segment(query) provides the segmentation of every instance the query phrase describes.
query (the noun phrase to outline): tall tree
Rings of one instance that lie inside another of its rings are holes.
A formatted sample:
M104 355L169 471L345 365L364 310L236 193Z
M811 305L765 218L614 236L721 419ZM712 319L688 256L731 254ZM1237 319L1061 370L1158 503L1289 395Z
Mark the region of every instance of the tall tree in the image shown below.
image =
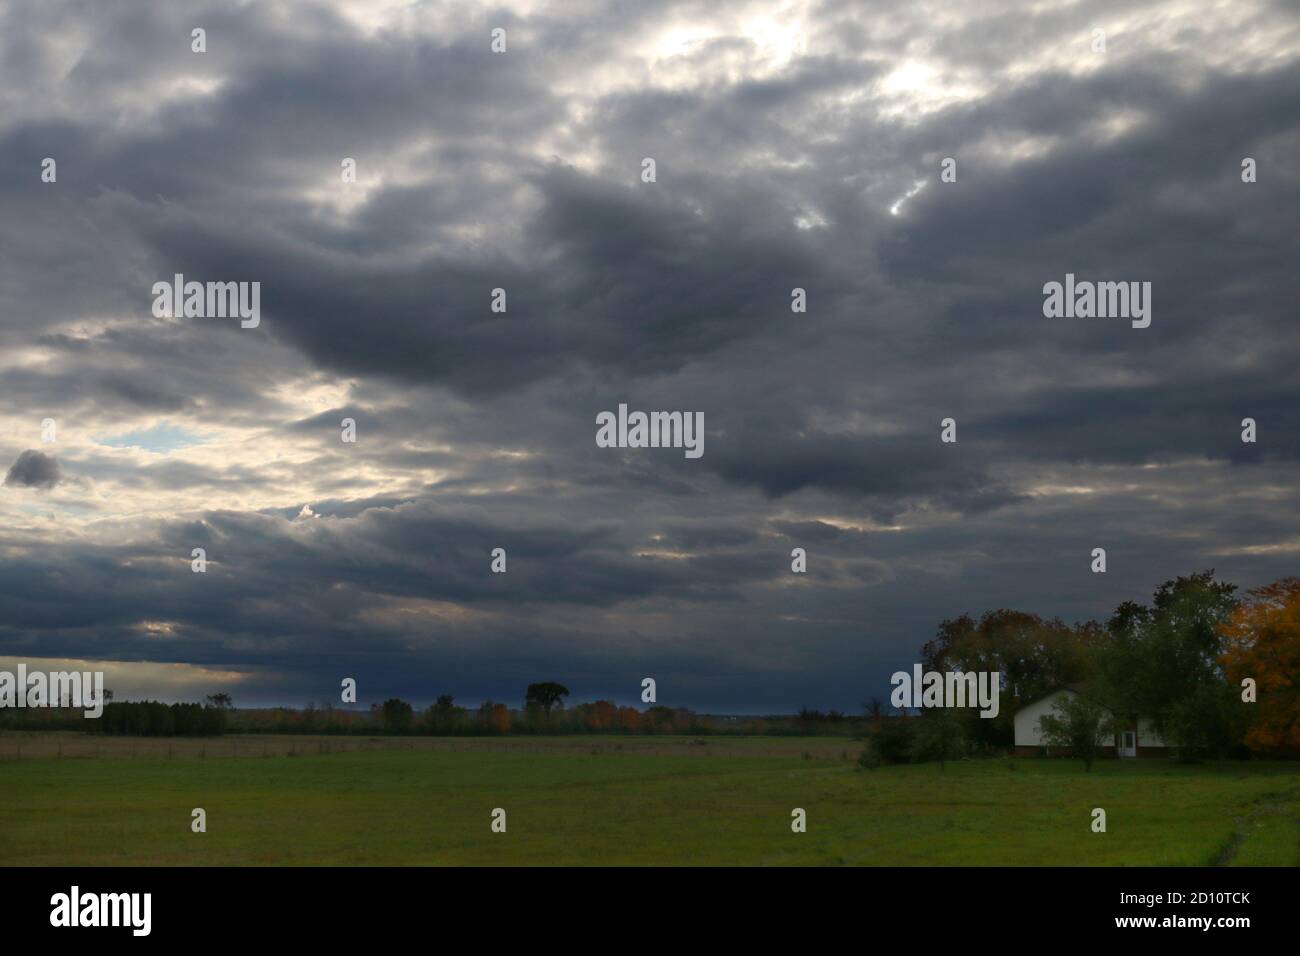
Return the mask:
M437 732L447 732L455 727L458 709L455 705L453 695L443 694L426 710L424 718L427 727L431 730Z
M381 709L383 725L387 732L402 734L408 732L411 726L413 715L413 708L409 703L397 698L391 698L384 702Z
M1123 719L1149 718L1160 736L1186 758L1203 749L1222 750L1231 744L1232 724L1229 694L1219 659L1224 648L1220 629L1238 605L1234 585L1216 580L1212 569L1166 581L1155 591L1150 607L1125 601L1108 622L1112 642L1099 657L1098 692L1106 706Z
M1046 620L1035 614L1001 608L984 614L977 621L968 614L941 622L935 637L922 648L922 664L928 671L1001 672L1003 689L1016 701L1025 702L1036 699L1061 686L1085 679L1094 650L1106 639L1104 629L1092 622L1071 626L1058 619ZM997 718L980 718L972 712L965 715L965 732L973 743L988 748L1007 747L1013 743L1015 706L1002 706Z
M866 715L868 723L873 729L878 729L881 723L885 718L886 712L884 706L878 697L873 696L869 701L863 703L862 705Z
M1263 750L1300 748L1300 578L1289 577L1252 591L1221 628L1225 647L1220 659L1233 692L1240 699L1243 680L1249 678L1255 681L1255 702L1243 705L1251 717L1244 741L1250 748Z
M526 690L525 708L541 707L548 717L553 707L557 705L562 705L562 699L570 695L569 688L555 682L530 683Z

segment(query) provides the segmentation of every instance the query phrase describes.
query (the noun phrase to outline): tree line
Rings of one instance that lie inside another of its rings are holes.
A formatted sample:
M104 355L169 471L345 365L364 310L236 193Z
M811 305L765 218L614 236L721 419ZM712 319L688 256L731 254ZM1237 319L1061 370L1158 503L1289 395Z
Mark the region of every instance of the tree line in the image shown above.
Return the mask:
M861 762L868 765L1008 752L1014 744L1014 714L1020 707L1068 685L1078 690L1042 721L1046 740L1082 758L1087 767L1118 730L1144 718L1178 758L1300 755L1300 579L1286 578L1239 596L1235 585L1216 579L1213 569L1169 580L1157 588L1150 603L1123 602L1105 623L1090 621L1073 624L1007 608L988 612L977 620L966 614L943 622L921 651L924 668L939 671L1000 671L1003 676L1003 704L997 718L981 718L972 711L924 708L916 719L890 720L878 701L871 706L874 733Z
M703 736L722 734L788 736L855 736L866 732L866 718L804 708L798 715L721 718L697 713L689 709L658 705L642 710L603 699L566 706L559 697L549 706L527 697L521 709L491 699L472 707L458 706L451 695L443 695L427 708L419 709L401 698L391 698L364 711L309 706L304 709L278 708L236 711L231 717L230 733L368 734L454 736L651 734Z
M1209 570L1173 579L1157 588L1149 604L1124 601L1105 622L1068 623L1017 610L1001 609L943 620L920 654L926 671L996 671L1002 673L1002 701L997 718L980 718L973 709L924 708L919 715L892 713L876 697L864 705L865 716L802 709L798 715L722 719L660 704L643 710L603 700L566 706L569 688L552 681L528 684L521 709L488 699L475 707L461 707L447 694L422 711L398 697L364 711L322 707L235 710L228 694L214 694L203 703L119 702L109 699L99 720L84 720L80 709L0 710L0 728L76 729L107 734L200 736L230 733L493 735L518 734L740 734L866 736L863 765L1008 753L1014 745L1014 715L1018 708L1066 685L1081 690L1044 723L1049 742L1070 750L1089 763L1117 727L1145 718L1180 757L1300 754L1300 578L1286 578L1243 595ZM1254 701L1244 702L1243 681L1253 681Z

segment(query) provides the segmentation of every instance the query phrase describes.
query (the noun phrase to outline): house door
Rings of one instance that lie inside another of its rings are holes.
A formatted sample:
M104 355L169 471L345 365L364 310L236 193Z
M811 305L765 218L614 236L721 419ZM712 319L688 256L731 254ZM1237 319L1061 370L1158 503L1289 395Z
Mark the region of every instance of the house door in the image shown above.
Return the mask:
M1122 731L1119 753L1119 757L1136 757L1136 736L1133 730Z

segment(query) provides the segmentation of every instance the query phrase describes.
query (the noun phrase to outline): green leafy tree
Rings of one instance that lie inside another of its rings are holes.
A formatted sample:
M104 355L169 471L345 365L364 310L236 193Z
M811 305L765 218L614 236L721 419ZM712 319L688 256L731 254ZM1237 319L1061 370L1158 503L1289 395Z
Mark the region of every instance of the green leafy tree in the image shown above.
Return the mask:
M951 708L933 708L923 710L920 718L913 720L912 757L916 762L938 761L941 772L945 770L946 762L961 755L966 737L965 720Z
M1082 693L1063 694L1053 705L1053 713L1039 718L1043 740L1050 746L1069 750L1073 756L1083 761L1086 773L1090 771L1094 761L1104 747L1114 739L1118 726L1109 712L1095 697Z
M426 728L432 732L445 733L455 729L459 709L454 704L454 699L452 695L445 694L439 696L434 704L427 709L424 717Z
M966 614L940 623L935 638L922 647L922 662L925 670L971 672L1000 672L1004 686L1014 700L1027 701L1042 697L1054 689L1086 678L1095 649L1107 639L1102 626L1092 622L1070 626L1059 619L1048 620L1034 614L1008 609L985 612L978 621ZM1002 706L997 718L980 718L973 710L959 716L970 743L988 751L1012 746L1014 739L1014 706Z
M1165 582L1156 591L1150 606L1127 601L1119 606L1107 625L1112 640L1098 657L1097 692L1100 700L1115 714L1130 721L1148 716L1158 734L1186 760L1205 749L1218 750L1231 743L1236 721L1234 708L1229 708L1220 658L1224 650L1222 628L1239 604L1234 585L1216 580L1212 569Z
M1162 725L1166 741L1176 742L1184 756L1205 752L1219 756L1225 755L1241 744L1249 726L1248 706L1241 702L1238 689L1221 680L1207 680L1196 685L1186 698L1174 701L1167 710Z
M381 708L382 723L386 732L396 734L404 734L410 731L413 717L413 708L409 703L397 698L392 698L385 701Z
M885 764L899 764L911 762L913 756L914 726L918 721L914 718L902 715L884 717L870 738L870 743L873 750Z

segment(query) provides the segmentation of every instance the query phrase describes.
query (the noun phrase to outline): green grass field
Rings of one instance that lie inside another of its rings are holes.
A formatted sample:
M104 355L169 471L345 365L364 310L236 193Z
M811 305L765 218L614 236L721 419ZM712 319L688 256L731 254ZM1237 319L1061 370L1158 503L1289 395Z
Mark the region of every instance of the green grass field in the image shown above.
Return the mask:
M325 744L300 740L259 753L257 739L245 738L225 757L229 739L204 744L180 743L174 760L158 754L167 742L149 741L113 752L124 759L58 759L30 741L23 759L0 759L0 863L8 865L502 865L578 864L903 865L1300 865L1300 765L1261 762L1182 766L1146 761L1102 761L1087 775L1075 760L1007 759L859 770L852 762L861 746L849 740L601 738L410 741L411 747L322 752ZM1093 807L1106 809L1108 833L1090 832ZM791 833L791 809L807 810L808 832ZM207 810L207 833L191 833L191 809ZM507 833L490 832L490 811L507 810Z

